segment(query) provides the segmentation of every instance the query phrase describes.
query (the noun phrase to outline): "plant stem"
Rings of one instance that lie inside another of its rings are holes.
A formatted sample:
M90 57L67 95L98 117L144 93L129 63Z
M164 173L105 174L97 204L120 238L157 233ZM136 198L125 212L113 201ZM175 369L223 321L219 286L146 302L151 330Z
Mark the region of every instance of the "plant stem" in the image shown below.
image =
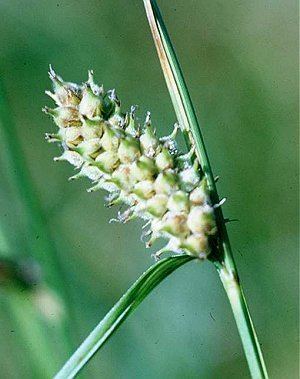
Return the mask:
M195 146L196 153L209 186L211 199L214 204L219 204L219 199L216 184L201 131L191 99L176 55L165 25L155 0L144 0L145 7L149 23L167 85L176 114L182 128L189 136L190 145ZM250 316L242 290L239 284L239 279L221 207L215 208L215 214L218 231L218 244L210 258L214 263L220 274L221 279L230 302L242 341L251 374L256 379L268 377L262 354Z
M222 282L230 303L240 335L247 360L250 370L252 378L267 378L268 376L261 351L256 333L254 327L246 302L242 288L234 275L228 272L225 265L218 270L220 278Z

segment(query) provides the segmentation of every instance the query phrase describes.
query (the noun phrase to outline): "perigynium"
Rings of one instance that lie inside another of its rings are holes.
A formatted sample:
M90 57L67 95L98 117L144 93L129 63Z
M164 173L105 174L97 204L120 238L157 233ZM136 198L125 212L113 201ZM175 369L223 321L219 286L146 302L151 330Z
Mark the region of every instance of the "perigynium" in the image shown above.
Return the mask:
M103 189L109 193L106 199L108 205L124 203L129 207L123 212L119 212L115 220L124 223L134 218L139 217L146 221L143 230L142 239L149 238L145 245L149 248L157 238L162 237L168 241L165 247L154 254L157 259L164 252L171 252L179 254L187 254L204 260L209 254L211 242L216 232L214 209L215 205L210 200L207 182L192 148L186 155L179 153L176 142L176 135L181 128L176 124L170 136L158 137L148 112L142 126L138 123L135 113L135 107L131 107L130 111L123 113L120 102L114 89L106 91L94 82L93 71L88 71L88 81L80 85L64 81L50 66L49 76L53 83L53 92L45 91L55 102L56 108L43 108L44 112L52 116L55 123L58 127L58 133L45 135L49 142L57 142L62 146L63 152L55 161L67 161L80 171L75 175L70 177L70 181L85 176L93 182L93 186L88 191Z

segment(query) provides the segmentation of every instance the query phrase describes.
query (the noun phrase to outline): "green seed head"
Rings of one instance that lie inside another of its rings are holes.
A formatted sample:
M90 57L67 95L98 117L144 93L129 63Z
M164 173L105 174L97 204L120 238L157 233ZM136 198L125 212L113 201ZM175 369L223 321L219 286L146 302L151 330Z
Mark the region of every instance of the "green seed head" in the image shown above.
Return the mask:
M114 90L106 91L94 82L93 73L89 71L88 81L81 86L63 81L51 68L50 76L54 86L54 93L48 93L58 106L53 109L45 107L44 112L52 116L59 131L55 134L47 134L46 138L50 142L59 141L64 150L61 156L54 159L67 161L80 171L69 179L75 179L85 176L95 183L88 192L104 189L110 193L108 200L109 204L125 203L129 208L117 217L118 221L125 222L138 216L146 220L149 229L144 232L144 236L149 236L148 247L159 237L168 239L167 245L156 254L158 256L166 251L172 251L179 254L186 253L202 259L210 253L209 241L216 232L214 210L210 200L206 182L199 169L199 164L192 148L188 154L178 154L175 138L178 130L176 125L170 136L158 138L148 112L142 133L135 117L135 106L125 115L121 110L120 102Z

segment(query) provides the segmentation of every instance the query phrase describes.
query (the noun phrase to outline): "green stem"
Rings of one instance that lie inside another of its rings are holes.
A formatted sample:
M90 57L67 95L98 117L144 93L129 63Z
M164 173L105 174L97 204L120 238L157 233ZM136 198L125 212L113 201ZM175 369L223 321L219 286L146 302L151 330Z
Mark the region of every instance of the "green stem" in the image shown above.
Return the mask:
M155 0L144 0L145 9L164 75L174 108L175 112L183 130L189 135L190 145L195 146L197 156L207 180L210 192L211 199L214 204L219 204L219 199L216 184L199 124L196 115L184 78L167 30ZM219 269L221 273L225 270L232 281L229 287L225 284L224 286L234 314L241 337L249 367L252 374L255 379L268 377L259 343L258 343L247 305L240 286L238 275L221 207L215 208L215 214L218 232L218 244L210 258ZM233 299L233 291L227 289L232 287L232 283L235 283L235 296ZM224 275L222 274L221 278L223 284Z
M230 303L240 335L247 360L250 370L252 378L268 378L268 375L258 340L251 317L249 311L242 288L234 276L223 266L221 269L218 269L219 274Z

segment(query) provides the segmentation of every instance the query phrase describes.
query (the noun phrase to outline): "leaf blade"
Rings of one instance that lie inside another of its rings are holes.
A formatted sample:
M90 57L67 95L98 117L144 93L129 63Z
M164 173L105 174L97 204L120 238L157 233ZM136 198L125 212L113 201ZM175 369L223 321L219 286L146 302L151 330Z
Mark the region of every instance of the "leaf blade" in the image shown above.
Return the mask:
M180 266L190 261L195 258L185 255L174 256L163 259L153 265L140 276L137 280L106 315L79 347L58 373L56 374L55 379L59 379L74 378L90 360L116 330L158 284Z
M196 152L201 163L204 172L207 177L210 188L216 193L215 182L203 138L196 115L182 72L171 41L159 9L155 1L151 0L144 0L145 7L150 27L161 65L176 115L184 130L189 134L189 138L192 144L196 146Z
M183 126L188 134L191 144L196 147L196 153L207 180L210 191L211 199L214 204L219 204L219 198L214 177L198 121L180 66L165 25L155 0L144 0L144 4L162 68L177 117L179 121L183 122ZM262 353L251 318L242 289L240 285L237 271L221 207L216 207L215 213L219 237L219 247L211 254L210 258L214 263L219 273L225 272L229 272L229 279L230 287L236 287L233 300L227 284L224 285L224 281L220 275L222 281L227 295L231 304L243 345L250 370L254 378L268 378L267 372ZM232 305L238 304L238 307Z

